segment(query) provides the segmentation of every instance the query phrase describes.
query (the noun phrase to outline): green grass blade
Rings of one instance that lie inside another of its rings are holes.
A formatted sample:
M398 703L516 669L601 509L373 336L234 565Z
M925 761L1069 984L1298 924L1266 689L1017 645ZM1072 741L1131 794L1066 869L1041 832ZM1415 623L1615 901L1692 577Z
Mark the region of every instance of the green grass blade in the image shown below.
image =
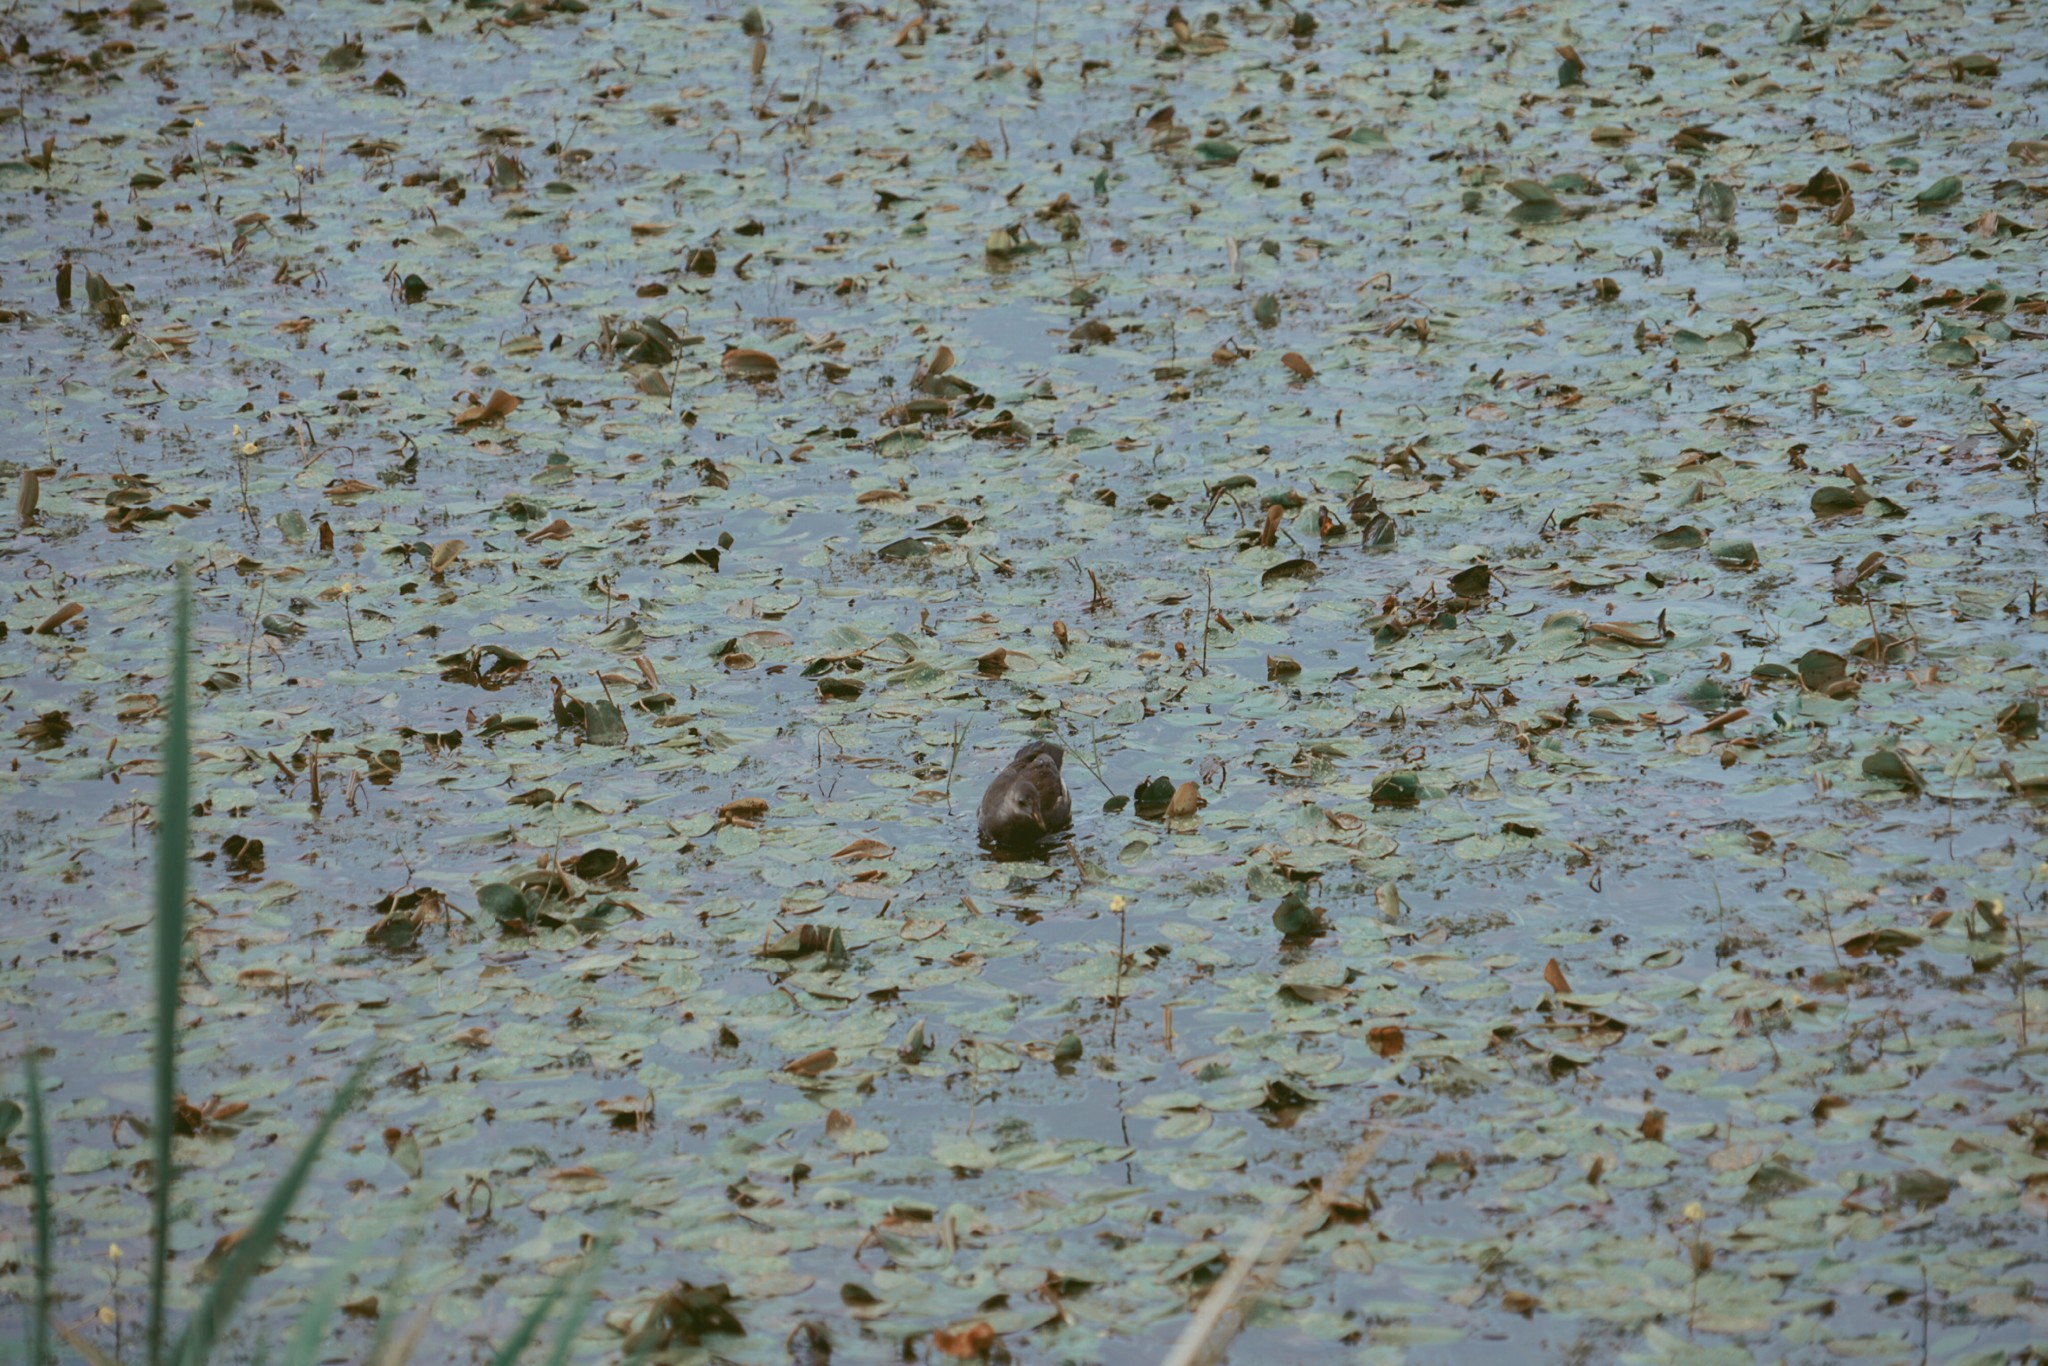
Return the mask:
M50 1358L51 1283L53 1254L51 1230L49 1149L40 1075L33 1044L25 1056L27 1094L25 1098L33 1209L35 1302L33 1308L30 1366L46 1366Z
M564 1273L556 1278L548 1290L520 1321L512 1334L501 1346L491 1360L491 1366L512 1366L536 1336L540 1326L557 1302L561 1299L576 1276L570 1273Z
M288 1170L275 1187L214 1280L211 1289L183 1329L168 1358L177 1366L202 1366L221 1328L226 1324L277 1239L286 1218L335 1123L356 1099L375 1054L353 1068Z
M189 854L190 786L190 683L191 583L189 567L179 566L172 630L173 653L157 815L154 882L156 1007L153 1031L154 1122L152 1131L153 1179L152 1249L150 1266L147 1353L151 1366L160 1366L165 1328L165 1312L176 1085L177 1025Z
M594 1247L569 1296L564 1316L553 1347L546 1360L546 1366L564 1366L594 1297L599 1275L611 1252L614 1240L608 1234Z
M563 1332L559 1335L549 1360L557 1365L565 1359L565 1354L594 1292L596 1276L609 1255L614 1239L609 1231L599 1239L576 1269L558 1276L548 1291L528 1312L492 1358L490 1366L512 1366L535 1338L541 1325L557 1303L568 1295L570 1307Z
M430 1212L437 1202L433 1198L416 1195L409 1225L402 1236L394 1264L378 1284L377 1293L381 1302L396 1306L414 1302L412 1279L414 1258L428 1236ZM356 1359L368 1366L380 1366L387 1361L393 1349L394 1336L400 1331L400 1316L395 1313L377 1315L371 1339L356 1355Z
M377 1239L372 1237L360 1240L324 1275L302 1310L279 1360L278 1366L317 1366L322 1359L326 1333L347 1287L348 1279ZM377 1236L382 1237L381 1225Z

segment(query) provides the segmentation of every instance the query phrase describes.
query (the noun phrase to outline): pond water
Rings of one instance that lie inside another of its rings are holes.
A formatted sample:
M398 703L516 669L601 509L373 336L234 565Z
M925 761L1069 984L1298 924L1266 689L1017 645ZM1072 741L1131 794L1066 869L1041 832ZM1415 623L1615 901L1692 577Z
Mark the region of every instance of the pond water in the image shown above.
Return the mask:
M246 1224L351 1065L376 1057L221 1358L255 1359L349 1257L331 1360L362 1360L424 1319L414 1360L482 1362L596 1239L614 1238L570 1359L609 1362L672 1286L723 1287L743 1332L676 1333L663 1360L953 1359L1136 1362L1161 1359L1236 1250L1279 1228L1236 1360L1782 1360L2003 1361L2048 1336L2048 1155L2043 595L2038 425L2048 411L2044 37L2031 5L1608 6L717 4L134 2L6 15L19 158L0 162L5 632L0 638L0 1053L40 1049L53 1130L60 1317L135 1360L148 1244L150 852L176 566L196 577L194 864L181 1089L242 1111L181 1138L173 1312L198 1302L216 1241ZM1074 830L1021 862L976 847L974 803L1009 753L1037 735L1064 744ZM20 1131L0 1135L0 1334L32 1286ZM1133 794L1158 779L1203 803L1170 819Z

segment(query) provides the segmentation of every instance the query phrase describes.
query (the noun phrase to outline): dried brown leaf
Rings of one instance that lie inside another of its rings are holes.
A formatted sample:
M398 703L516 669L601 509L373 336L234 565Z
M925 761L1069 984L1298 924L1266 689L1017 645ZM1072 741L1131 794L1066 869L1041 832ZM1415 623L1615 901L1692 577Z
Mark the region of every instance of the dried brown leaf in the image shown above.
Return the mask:
M756 382L772 381L779 377L780 365L773 355L763 351L746 348L734 348L726 352L721 359L721 369L726 378Z
M522 400L502 389L495 389L486 401L468 406L454 415L454 423L458 428L501 422L521 405Z
M785 1064L781 1070L790 1074L806 1077L816 1077L832 1069L839 1061L836 1051L831 1048L824 1048L802 1056Z

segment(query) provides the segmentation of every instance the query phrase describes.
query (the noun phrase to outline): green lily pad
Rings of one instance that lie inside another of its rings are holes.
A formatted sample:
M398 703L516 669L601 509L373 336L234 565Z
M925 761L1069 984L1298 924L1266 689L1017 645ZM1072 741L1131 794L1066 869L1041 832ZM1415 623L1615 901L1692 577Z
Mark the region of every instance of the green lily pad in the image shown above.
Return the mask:
M1955 175L1947 175L1936 180L1913 195L1914 204L1926 207L1945 205L1959 199L1963 190L1963 182Z
M1372 784L1370 796L1373 804L1394 806L1411 805L1418 801L1421 787L1419 776L1415 772L1402 770L1385 773L1375 778Z
M1863 758L1860 768L1864 776L1896 783L1913 790L1925 789L1925 780L1912 763L1894 750L1881 749Z

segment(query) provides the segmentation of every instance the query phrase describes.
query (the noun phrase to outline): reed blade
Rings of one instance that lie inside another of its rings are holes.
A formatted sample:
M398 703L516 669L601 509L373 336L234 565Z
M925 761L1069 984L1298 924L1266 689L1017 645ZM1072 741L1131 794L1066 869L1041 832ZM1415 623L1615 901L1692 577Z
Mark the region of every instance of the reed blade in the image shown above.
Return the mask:
M30 1366L46 1366L50 1359L52 1252L49 1147L39 1068L32 1045L25 1056L27 1094L25 1098L33 1211L35 1301L33 1308Z
M175 1366L202 1366L213 1344L275 1244L293 1204L334 1125L356 1099L375 1055L369 1056L351 1071L284 1176L280 1179L218 1273L208 1293L186 1324L167 1358Z
M189 853L190 795L190 686L191 578L188 566L179 566L172 627L173 652L157 814L154 891L156 1007L153 1028L154 1121L151 1134L153 1202L147 1338L147 1357L152 1366L160 1366L164 1341L173 1141L175 1125L177 1029Z

